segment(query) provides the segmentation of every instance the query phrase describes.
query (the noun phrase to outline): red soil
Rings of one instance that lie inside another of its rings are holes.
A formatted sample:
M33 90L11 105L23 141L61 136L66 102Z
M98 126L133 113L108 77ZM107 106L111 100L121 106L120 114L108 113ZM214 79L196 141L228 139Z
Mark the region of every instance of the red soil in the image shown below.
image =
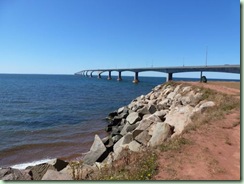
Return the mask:
M184 145L180 150L176 151L175 150L159 153L159 163L158 174L152 179L157 180L240 180L240 110L235 110L225 116L223 119L203 125L195 131L191 131L183 135L185 139L192 140L191 144ZM234 95L239 98L240 91L237 89L230 88L213 84L191 83L193 85L201 86L213 89L223 93Z

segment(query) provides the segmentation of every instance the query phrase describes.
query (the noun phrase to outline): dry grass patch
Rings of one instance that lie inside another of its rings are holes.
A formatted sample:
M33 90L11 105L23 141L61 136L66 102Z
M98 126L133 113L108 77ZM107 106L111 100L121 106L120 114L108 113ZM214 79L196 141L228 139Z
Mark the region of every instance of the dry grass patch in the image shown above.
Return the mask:
M198 129L201 125L210 123L211 122L217 120L223 119L224 115L228 114L232 112L232 110L239 109L240 109L240 100L230 95L219 93L213 90L206 88L200 88L200 91L203 93L202 100L211 101L212 101L216 104L214 107L210 107L207 109L202 113L195 113L192 117L192 123L186 126L183 132L184 133L186 133L190 131L194 131ZM237 122L233 124L233 126L237 126L239 122Z
M127 151L127 154L123 156L120 160L113 162L111 167L104 168L101 170L99 175L97 179L100 180L148 180L152 178L152 177L155 173L157 168L157 155L153 150L149 149L139 153L131 152Z
M181 136L177 136L177 137L170 139L166 142L159 146L159 149L164 152L172 150L178 150L182 148L182 146L189 144L193 144L193 141L192 141Z
M210 81L209 83L214 85L223 86L230 88L236 89L240 90L240 82L226 82L214 81Z

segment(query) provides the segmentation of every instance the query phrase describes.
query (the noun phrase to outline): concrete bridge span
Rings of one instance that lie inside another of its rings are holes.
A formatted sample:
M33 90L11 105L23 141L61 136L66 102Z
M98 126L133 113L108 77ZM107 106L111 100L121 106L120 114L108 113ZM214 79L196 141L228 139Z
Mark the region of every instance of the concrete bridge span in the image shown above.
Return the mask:
M167 82L168 81L173 79L173 75L174 73L193 72L200 72L200 79L202 76L202 72L216 72L233 73L240 74L240 65L210 65L208 66L187 66L167 67L161 67L141 68L131 68L111 69L99 69L83 70L79 72L75 73L75 75L79 75L88 76L92 77L94 72L97 72L98 76L98 78L101 78L101 74L105 72L108 72L108 78L106 79L110 80L112 79L111 74L113 71L118 72L118 76L117 80L119 81L122 80L122 72L127 72L127 71L135 73L133 82L135 83L139 82L139 77L138 77L140 72L145 72L150 71L166 73L168 74L167 78Z

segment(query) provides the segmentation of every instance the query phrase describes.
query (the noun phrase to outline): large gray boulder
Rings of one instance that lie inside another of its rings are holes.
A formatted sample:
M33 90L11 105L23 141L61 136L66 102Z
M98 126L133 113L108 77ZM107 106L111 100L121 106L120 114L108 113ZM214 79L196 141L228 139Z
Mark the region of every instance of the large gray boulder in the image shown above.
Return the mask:
M170 106L169 102L171 101L168 99L163 99L162 101L157 104L157 109L160 110L168 109Z
M98 135L95 135L94 141L91 147L89 152L87 153L83 159L83 162L88 165L92 165L93 164L105 153L106 149L106 148L102 141L99 137Z
M147 146L149 141L151 138L151 137L148 132L148 130L145 130L143 131L136 136L135 139L135 140L145 146Z
M134 152L139 152L142 146L141 144L134 140L132 141L128 144L129 151L130 150Z
M137 112L133 112L131 113L127 116L126 121L128 121L130 125L131 123L131 125L135 123L136 123L136 122L141 120L141 119L138 113Z
M163 121L165 120L165 116L167 113L167 111L165 110L159 110L161 111L156 111L154 114L160 118L162 122Z
M127 106L123 106L125 107L122 107L117 110L118 114L125 113L129 112L128 111L128 107Z
M51 170L47 170L47 171L44 175L41 180L72 180L72 176L68 174L57 172L59 171Z
M44 175L47 171L48 170L56 170L56 169L53 165L46 163L42 163L44 164L40 164L35 166L27 167L27 169L30 169L29 173L31 176L33 181L34 180L41 180Z
M165 123L157 122L159 123L157 123L152 135L151 139L149 141L149 146L154 147L159 145L163 143L168 138L172 135L171 126L169 124Z
M144 119L140 121L138 127L134 130L142 130L142 131L147 129L153 122L152 120L148 119Z
M150 114L150 113L148 109L148 105L144 105L143 107L137 110L137 113L139 113L139 115L144 116L142 115Z
M149 120L153 122L161 122L162 121L157 115L153 114L151 115L145 119Z
M203 101L201 104L201 102L195 107L194 112L199 112L203 113L207 108L215 106L215 103L212 101Z
M7 168L1 168L0 171L0 180L6 180L4 181L9 180L31 180L31 176L26 173L23 172L25 171L21 171L17 169L14 169L9 167Z
M117 142L114 144L114 152L116 150L123 145L128 144L132 141L133 141L133 137L132 133L128 132L130 133L128 133L124 136Z
M167 99L169 99L173 100L176 94L176 92L172 91L174 92L170 92L167 96Z
M190 96L183 96L181 99L181 104L184 106L191 103L192 102L192 98L191 100Z

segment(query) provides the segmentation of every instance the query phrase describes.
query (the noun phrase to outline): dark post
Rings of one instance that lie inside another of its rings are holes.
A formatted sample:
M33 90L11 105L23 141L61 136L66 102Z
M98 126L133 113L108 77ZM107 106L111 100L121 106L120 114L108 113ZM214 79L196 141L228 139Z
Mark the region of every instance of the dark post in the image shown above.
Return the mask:
M111 76L111 71L109 71L108 78L106 79L111 80L112 79Z
M116 80L121 81L122 80L121 73L121 71L119 71L118 74L118 79Z
M168 73L167 82L173 80L173 73Z

